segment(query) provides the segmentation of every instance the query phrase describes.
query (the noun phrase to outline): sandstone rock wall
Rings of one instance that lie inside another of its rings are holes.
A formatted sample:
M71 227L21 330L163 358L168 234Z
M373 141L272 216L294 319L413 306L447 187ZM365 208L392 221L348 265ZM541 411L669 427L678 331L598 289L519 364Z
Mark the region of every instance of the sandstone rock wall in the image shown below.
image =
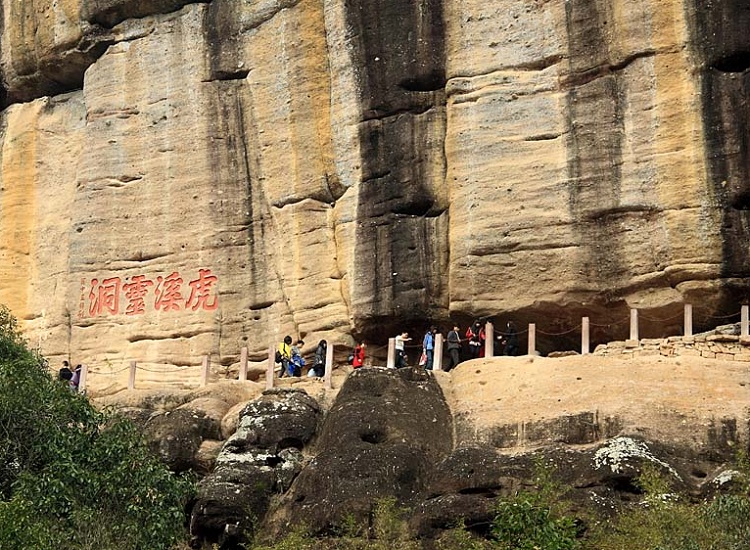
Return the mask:
M0 194L0 297L24 322L30 340L50 356L94 363L135 360L182 365L197 364L203 352L225 365L236 361L243 344L256 360L284 334L303 335L311 348L322 338L349 345L351 335L381 342L398 328L420 329L428 322L488 315L553 326L595 314L603 325L635 307L663 318L679 312L686 300L718 313L747 297L748 254L747 35L748 1L718 0L709 6L692 0L526 0L394 2L387 0L287 0L187 2L183 0L3 0L0 64L3 94ZM595 339L604 341L620 335L601 332Z

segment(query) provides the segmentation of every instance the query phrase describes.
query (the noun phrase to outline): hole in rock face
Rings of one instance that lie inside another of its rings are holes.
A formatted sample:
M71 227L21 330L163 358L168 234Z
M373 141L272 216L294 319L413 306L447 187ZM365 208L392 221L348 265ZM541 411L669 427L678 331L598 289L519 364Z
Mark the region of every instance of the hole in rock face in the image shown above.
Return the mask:
M643 494L643 490L635 484L634 478L626 476L617 476L607 479L605 482L606 485L616 492L635 495L639 495Z
M731 205L733 209L738 210L746 211L750 210L750 192L745 192L740 194L733 200Z
M274 467L275 467L282 462L281 458L277 456L268 456L265 461L268 466L273 468Z
M691 473L692 476L698 478L703 479L707 477L707 473L706 472L699 469L694 469Z
M304 445L303 445L302 441L297 438L283 438L278 444L278 451L289 448L295 448L301 451Z
M424 196L426 197L416 197L412 200L407 201L400 203L394 204L392 210L395 214L399 214L404 216L425 217L432 207L434 202L430 197Z
M716 61L711 66L718 71L726 73L742 73L750 69L750 52L744 51L731 54Z
M376 431L371 431L361 434L361 440L368 443L374 444L378 444L383 442L387 439L384 432L375 430Z
M483 496L486 498L495 498L500 490L500 486L496 486L492 487L478 487L461 489L458 494L465 495L476 495Z
M445 75L439 72L434 72L429 74L416 76L412 78L405 79L399 82L399 87L406 91L421 92L431 92L441 90L445 87Z

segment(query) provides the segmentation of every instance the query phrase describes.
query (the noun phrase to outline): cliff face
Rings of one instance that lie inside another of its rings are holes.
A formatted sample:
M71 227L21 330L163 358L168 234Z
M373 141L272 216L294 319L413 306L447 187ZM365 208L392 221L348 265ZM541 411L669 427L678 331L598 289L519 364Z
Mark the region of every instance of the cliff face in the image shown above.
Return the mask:
M398 327L490 314L557 327L574 325L583 313L602 326L624 316L628 307L638 307L661 319L680 314L683 302L696 304L697 326L747 297L750 178L748 86L750 1L640 0L494 1L284 0L187 2L183 0L3 0L0 64L3 92L0 198L0 299L25 321L29 339L47 354L92 362L127 358L190 365L204 352L235 362L243 344L259 359L269 343L288 333L346 342L351 334L382 340ZM595 329L594 340L624 336L605 326Z

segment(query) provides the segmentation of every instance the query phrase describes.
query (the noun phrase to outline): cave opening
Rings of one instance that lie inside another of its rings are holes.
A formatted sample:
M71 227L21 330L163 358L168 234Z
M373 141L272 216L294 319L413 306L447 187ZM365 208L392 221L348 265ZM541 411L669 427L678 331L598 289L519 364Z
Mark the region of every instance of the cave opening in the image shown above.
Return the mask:
M740 194L732 201L731 206L735 210L746 211L750 210L750 192L744 192Z
M719 59L712 64L712 68L720 72L727 73L743 73L749 69L750 69L750 51L740 51L731 54Z
M379 430L371 430L360 435L362 441L367 443L374 444L379 444L385 441L386 437L385 433Z

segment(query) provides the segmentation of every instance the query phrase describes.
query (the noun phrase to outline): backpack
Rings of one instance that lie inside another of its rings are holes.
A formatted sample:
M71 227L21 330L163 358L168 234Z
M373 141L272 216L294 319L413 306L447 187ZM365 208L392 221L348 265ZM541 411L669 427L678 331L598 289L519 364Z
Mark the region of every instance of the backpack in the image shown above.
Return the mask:
M275 355L275 362L277 363L281 363L282 361L282 356L280 351L278 350L276 350Z
M353 365L354 358L354 354L352 353L351 352L347 358L347 363L351 365L352 363Z

